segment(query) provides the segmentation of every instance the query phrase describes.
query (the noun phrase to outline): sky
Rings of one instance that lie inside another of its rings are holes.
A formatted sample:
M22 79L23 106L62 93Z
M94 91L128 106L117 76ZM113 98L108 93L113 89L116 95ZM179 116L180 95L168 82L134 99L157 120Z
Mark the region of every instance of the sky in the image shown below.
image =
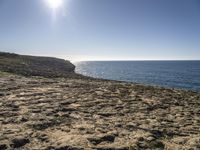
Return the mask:
M200 0L0 0L0 51L29 55L52 56L67 59L72 61L91 60L200 60Z

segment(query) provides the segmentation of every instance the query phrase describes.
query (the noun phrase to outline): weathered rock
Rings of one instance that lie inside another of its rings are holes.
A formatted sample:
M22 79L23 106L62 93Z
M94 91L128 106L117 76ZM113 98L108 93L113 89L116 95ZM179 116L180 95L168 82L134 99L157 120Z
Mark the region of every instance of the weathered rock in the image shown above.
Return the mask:
M36 76L55 77L62 77L66 76L67 77L70 73L74 73L75 67L75 66L68 61L61 59L54 58L48 57L41 57L31 56L19 55L15 54L7 53L0 52L0 71L8 72L12 73L19 74L26 76Z
M106 146L108 147L104 146L100 146L102 147L98 147L94 149L99 150L136 150L130 147L125 146L123 147L112 147Z
M24 137L14 137L16 138L12 139L10 146L13 148L18 148L23 146L30 142L30 140L28 138Z
M5 144L3 143L0 143L0 150L5 150L9 147Z
M62 144L55 147L51 147L53 146L48 147L46 150L84 150L84 148L72 146L70 146L66 144Z
M149 145L150 148L153 149L164 149L165 148L165 144L164 146L163 142L156 140L155 141L151 141Z
M111 135L105 135L97 137L88 138L88 141L93 144L96 145L102 142L114 142L115 138L115 135L113 134L109 134Z
M6 93L0 92L0 96L4 96L5 94Z
M200 125L200 93L178 90L170 90L162 88L152 87L113 81L107 81L94 79L76 78L55 78L33 77L26 77L13 75L0 76L0 86L3 93L11 93L0 96L0 141L7 141L1 143L2 148L15 149L14 147L21 149L62 149L89 149L110 150L152 149L161 149L168 148L169 150L178 149L199 149ZM22 135L27 135L24 137L18 137ZM180 105L176 104L180 101ZM95 91L102 91L96 93Z

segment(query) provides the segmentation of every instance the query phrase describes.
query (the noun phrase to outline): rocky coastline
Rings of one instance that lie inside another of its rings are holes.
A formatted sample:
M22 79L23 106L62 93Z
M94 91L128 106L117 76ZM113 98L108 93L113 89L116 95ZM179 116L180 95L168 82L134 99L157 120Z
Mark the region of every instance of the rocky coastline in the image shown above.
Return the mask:
M32 61L26 57L25 62L19 61L25 59L11 58L0 52L0 150L12 149L29 150L80 150L84 149L109 150L140 150L140 149L195 150L200 149L200 93L196 92L141 85L123 82L95 79L78 75L74 71L73 65L69 62L61 60L57 63L57 59L50 59L49 63L42 62L43 66L38 67L35 71L36 62L35 58L31 57ZM56 66L65 63L62 67L68 68L63 73L63 69ZM44 65L50 66L47 73Z

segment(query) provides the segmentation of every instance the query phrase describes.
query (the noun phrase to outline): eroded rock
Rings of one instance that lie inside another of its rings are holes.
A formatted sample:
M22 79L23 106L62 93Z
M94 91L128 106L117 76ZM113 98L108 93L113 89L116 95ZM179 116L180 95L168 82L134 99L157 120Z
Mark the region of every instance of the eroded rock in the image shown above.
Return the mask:
M9 145L13 148L18 148L23 146L30 142L30 140L28 138L21 136L17 137L15 137L15 138L11 140L11 144Z
M177 90L172 90L113 81L106 81L93 79L75 78L53 78L33 77L29 78L15 75L7 76L0 77L0 85L3 93L10 93L8 94L3 94L0 99L0 141L8 141L0 144L2 150L4 148L33 149L97 149L101 150L128 149L163 149L168 148L169 150L180 149L199 149L200 125L200 93Z

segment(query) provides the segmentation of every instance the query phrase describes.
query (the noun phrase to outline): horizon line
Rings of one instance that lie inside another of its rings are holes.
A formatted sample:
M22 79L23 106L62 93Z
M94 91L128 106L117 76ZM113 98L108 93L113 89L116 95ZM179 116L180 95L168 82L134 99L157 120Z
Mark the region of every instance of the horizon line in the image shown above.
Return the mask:
M49 57L58 58L66 60L73 62L77 62L90 61L90 62L93 61L200 61L200 59L186 59L188 58L182 59L168 59L170 58L166 59L136 59L138 58L134 59L90 59L84 58L82 60L80 55L79 58L77 58L73 59L73 55L72 54L70 59L70 53L66 58L66 54L60 55L46 55L42 54L26 53L19 53L7 51L6 50L4 51L0 51L0 52L7 53L22 55L30 56L45 57ZM89 56L90 58L92 57L90 56Z
M155 59L147 60L149 59L146 59L142 60L79 60L81 61L75 60L74 61L72 60L69 61L76 62L82 62L87 61L88 62L97 61L101 62L102 61L200 61L200 59L176 59L178 60L174 59L168 60L161 59L159 60Z

